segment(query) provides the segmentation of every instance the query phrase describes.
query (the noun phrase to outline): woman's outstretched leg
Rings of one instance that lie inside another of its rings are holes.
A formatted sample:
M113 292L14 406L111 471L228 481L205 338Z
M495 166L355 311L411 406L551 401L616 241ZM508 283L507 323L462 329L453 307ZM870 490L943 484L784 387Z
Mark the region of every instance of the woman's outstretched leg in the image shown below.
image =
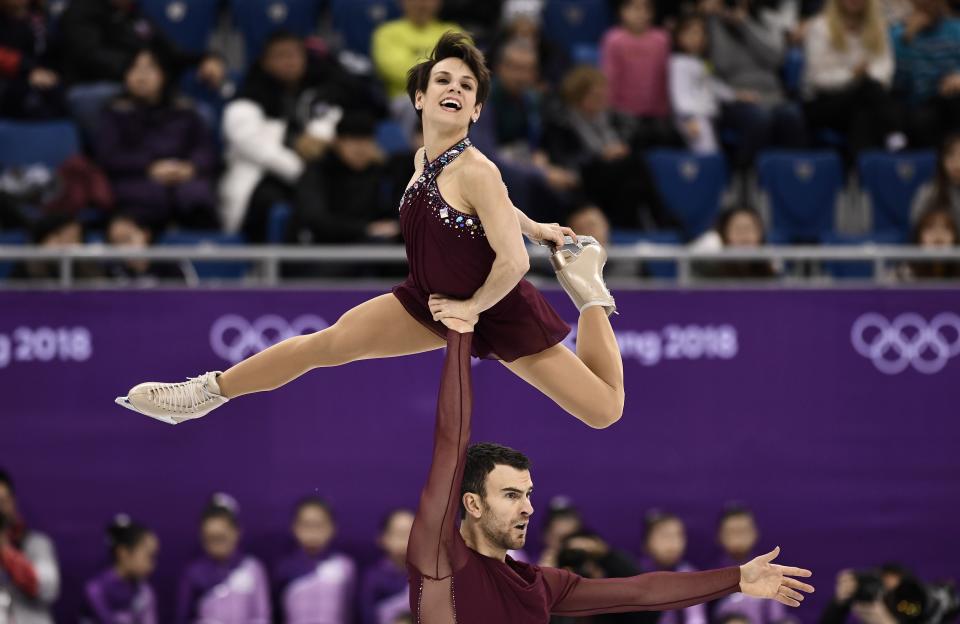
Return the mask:
M578 324L577 349L576 355L561 343L539 353L521 358L505 365L513 372L541 391L569 413L593 428L605 428L616 422L622 415L624 404L623 365L617 342L605 310L600 306L584 309Z
M127 396L118 398L118 403L135 411L171 424L203 416L230 399L247 394L275 389L293 380L314 368L333 366L359 360L406 355L437 349L446 345L444 341L413 318L392 294L386 294L363 303L344 314L333 326L311 335L292 337L241 362L222 374L209 373L182 383L166 383L148 382L134 387Z
M383 358L419 353L443 347L446 343L409 314L393 294L386 294L363 303L345 313L334 325L317 333L289 338L237 364L217 377L222 395L230 399L252 393L276 389L315 368L336 366L359 360Z

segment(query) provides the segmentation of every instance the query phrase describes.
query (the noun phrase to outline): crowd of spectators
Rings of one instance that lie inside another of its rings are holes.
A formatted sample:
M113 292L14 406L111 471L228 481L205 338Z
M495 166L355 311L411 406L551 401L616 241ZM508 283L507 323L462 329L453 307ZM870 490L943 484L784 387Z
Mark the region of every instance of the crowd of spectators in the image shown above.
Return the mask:
M0 0L0 117L27 120L71 117L80 128L85 156L86 180L101 180L108 192L81 204L52 200L57 185L72 191L78 176L24 169L0 171L0 229L28 228L39 245L48 243L52 211L105 240L120 217L127 228L142 229L144 245L171 228L220 230L253 243L281 240L301 244L400 242L396 206L413 169L412 154L422 143L419 122L405 94L406 71L448 30L466 28L487 54L494 76L489 100L472 134L475 144L499 165L515 203L535 219L557 222L588 214L595 232L681 230L645 160L650 149L672 147L698 154L724 153L735 173L749 175L761 150L826 147L841 151L848 170L865 150L941 149L937 177L917 192L912 212L913 242L927 246L957 245L959 171L953 149L960 127L960 22L948 0L700 0L683 2L609 1L615 22L596 43L596 60L575 58L575 50L543 27L544 0L504 0L479 3L432 0L398 0L403 14L372 31L369 66L347 61L325 28L306 38L284 31L274 32L243 67L214 50L186 52L144 13L136 0L70 0L61 16L53 16L43 0ZM713 240L723 245L759 245L770 228L759 210L749 242L728 235L752 210L750 194L735 193L730 212L719 214ZM949 277L958 271L954 265L902 268L901 275ZM377 140L377 126L391 119L403 137L387 151ZM718 271L728 277L769 276L769 267L756 264ZM279 204L290 210L281 233L271 232L271 215ZM118 271L128 277L157 271L125 265ZM21 266L14 275L33 276L37 267Z
M163 538L143 519L117 513L106 529L102 568L82 583L82 612L76 620L86 624L157 623L160 610L178 624L217 622L224 624L326 622L332 624L405 624L410 621L406 550L415 514L410 510L396 507L382 518L376 543L381 557L361 568L355 557L337 547L337 518L329 504L314 494L297 501L289 523L291 551L263 557L245 547L239 502L226 493L214 493L200 514L196 555L178 573L174 595L158 597L151 580L162 552ZM688 560L686 526L680 515L653 508L642 519L642 542L630 550L618 549L589 527L586 514L565 497L553 498L541 526L541 551L537 558L522 550L508 553L515 559L567 569L587 578L619 578L657 571L688 572L699 569ZM18 509L13 480L0 470L0 622L50 624L60 589L60 570L53 542L26 522ZM960 608L960 600L949 586L923 585L901 565L889 564L875 570L842 570L838 576L836 593L821 616L823 624L843 623L853 610L860 622L882 624L904 621L933 624L950 621ZM636 613L594 617L588 621L648 624L785 624L799 621L782 604L734 594L717 601L676 611ZM742 565L758 554L760 532L751 509L732 502L725 507L717 520L715 540L720 550L717 560L704 563L707 568ZM930 594L909 620L898 620L890 611L898 608L891 597L900 586L896 601L913 600L917 592ZM582 620L557 617L550 624L576 624Z

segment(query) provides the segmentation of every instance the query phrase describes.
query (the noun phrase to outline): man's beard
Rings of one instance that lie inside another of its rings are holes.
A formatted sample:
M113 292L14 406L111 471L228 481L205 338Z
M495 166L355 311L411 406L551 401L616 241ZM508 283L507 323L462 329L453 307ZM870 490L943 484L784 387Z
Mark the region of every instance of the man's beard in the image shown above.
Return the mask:
M492 526L488 523L482 523L481 528L490 543L505 550L516 550L520 549L524 546L526 533L524 532L521 537L517 537L513 533L515 526L511 525L505 529L497 526Z

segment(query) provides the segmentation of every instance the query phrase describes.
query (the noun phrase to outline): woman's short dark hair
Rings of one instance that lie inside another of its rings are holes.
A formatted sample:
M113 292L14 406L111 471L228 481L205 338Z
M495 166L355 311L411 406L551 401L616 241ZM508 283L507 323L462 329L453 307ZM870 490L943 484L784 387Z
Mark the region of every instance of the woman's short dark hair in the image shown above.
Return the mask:
M431 53L429 58L412 67L407 74L407 92L411 102L415 104L416 92L426 92L433 67L439 62L448 58L459 58L466 64L477 79L476 104L484 104L490 90L491 75L482 52L476 47L465 33L453 31L448 31L443 34Z

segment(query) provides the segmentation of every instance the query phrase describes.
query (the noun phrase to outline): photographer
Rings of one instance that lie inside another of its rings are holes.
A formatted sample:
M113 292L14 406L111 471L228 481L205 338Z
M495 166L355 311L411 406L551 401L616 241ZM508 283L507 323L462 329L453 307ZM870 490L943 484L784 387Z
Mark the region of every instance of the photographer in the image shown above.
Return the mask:
M628 555L613 549L597 535L584 528L564 538L557 559L557 566L587 578L624 578L640 574L638 567ZM597 624L605 623L612 624L652 624L659 621L660 613L647 611L594 616L587 620L577 619L578 624L586 621ZM550 624L568 624L572 619L553 617Z
M6 472L0 469L0 598L7 594L10 601L9 605L11 621L21 624L52 624L53 620L48 609L59 593L59 571L52 542L44 535L28 529L18 512L12 480Z
M865 624L892 624L905 623L928 624L944 624L953 620L960 608L960 600L955 589L948 585L924 584L917 580L898 564L888 563L876 569L858 571L844 570L838 574L834 598L821 616L819 624L842 624L846 622L859 622Z

